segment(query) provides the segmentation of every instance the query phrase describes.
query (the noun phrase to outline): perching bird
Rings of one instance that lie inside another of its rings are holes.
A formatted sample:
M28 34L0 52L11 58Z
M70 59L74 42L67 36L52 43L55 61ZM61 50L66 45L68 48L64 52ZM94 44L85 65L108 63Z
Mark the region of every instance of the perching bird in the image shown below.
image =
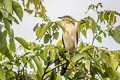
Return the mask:
M76 20L73 18L69 16L62 16L64 17L60 17L58 18L62 19L63 23L64 21L65 32L63 32L62 40L64 48L69 52L70 52L70 53L74 51L77 47L78 40L77 31L74 24L75 24ZM61 75L64 75L66 71L69 64L69 62L66 58L67 64L63 66L62 65Z

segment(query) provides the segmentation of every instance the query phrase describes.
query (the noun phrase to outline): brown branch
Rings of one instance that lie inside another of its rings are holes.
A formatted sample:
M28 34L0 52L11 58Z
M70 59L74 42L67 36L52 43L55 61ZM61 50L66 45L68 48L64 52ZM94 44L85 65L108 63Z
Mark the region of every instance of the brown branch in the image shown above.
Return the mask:
M34 56L30 56L32 57L27 61L23 67L22 71L21 69L21 74L23 72L24 74L24 69L26 65L27 67L27 65Z
M48 68L50 64L49 60L46 67L44 70L44 72L42 76L41 80L44 80L44 77L46 73L46 71Z
M67 63L65 63L63 64L61 64L48 71L47 70L46 74L50 72L59 67L65 64Z

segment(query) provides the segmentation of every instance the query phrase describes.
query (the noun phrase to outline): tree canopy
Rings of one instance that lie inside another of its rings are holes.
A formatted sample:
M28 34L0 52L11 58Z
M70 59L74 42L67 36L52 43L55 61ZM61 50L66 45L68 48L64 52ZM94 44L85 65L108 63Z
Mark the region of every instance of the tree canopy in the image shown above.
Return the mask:
M109 50L105 47L99 47L94 45L94 41L97 40L100 44L102 41L102 39L108 37L106 36L110 36L118 43L120 43L120 25L116 26L114 26L117 21L116 17L120 17L120 13L116 11L108 10L99 11L98 7L99 8L103 8L102 2L95 5L93 4L89 5L88 10L86 13L90 10L96 11L95 12L97 16L97 20L90 16L89 16L77 21L76 26L78 32L79 44L77 50L69 54L69 52L63 48L62 44L62 40L60 40L55 44L53 44L54 40L56 40L59 38L60 30L61 28L64 33L65 30L61 20L57 21L54 21L50 19L49 18L46 14L46 9L43 4L43 0L20 0L22 3L21 5L17 0L0 0L0 80L64 80L62 79L69 80L109 80L107 79L114 80L120 80L120 71L119 73L118 69L120 66L120 50L115 50L113 51ZM39 41L39 44L38 44L34 42L29 42L22 38L23 37L14 36L14 29L11 27L13 23L19 24L19 23L23 18L24 12L26 12L30 14L34 14L34 17L38 17L42 19L42 23L37 23L33 29L33 30L36 34L37 39L35 39ZM81 35L83 35L86 39L87 37L87 30L91 30L92 35L93 34L91 43L89 44L82 42ZM68 66L66 74L62 76L60 75L61 67L62 65L66 64L66 59L64 58L67 58L70 62L69 66ZM16 54L20 52L18 51L23 51L23 55L18 55ZM17 49L16 45L16 40L20 45ZM41 43L42 38L44 41L44 43ZM100 24L104 24L105 26L100 26L102 25ZM103 27L106 29L104 30L103 31ZM31 8L31 7L31 6L35 8Z

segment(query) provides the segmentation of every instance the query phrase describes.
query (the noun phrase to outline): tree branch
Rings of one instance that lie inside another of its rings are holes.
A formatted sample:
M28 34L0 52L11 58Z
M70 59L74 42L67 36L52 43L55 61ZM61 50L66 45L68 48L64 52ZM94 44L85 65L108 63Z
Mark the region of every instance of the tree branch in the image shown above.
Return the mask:
M44 80L44 77L46 73L46 71L48 68L50 64L49 60L48 63L45 69L44 68L44 72L42 76L41 80Z
M30 60L35 56L31 56L31 57L25 64L22 70L21 69L21 74L23 72L24 74L24 69L28 62L29 64Z
M64 77L68 78L69 80L73 80L68 76L64 75Z

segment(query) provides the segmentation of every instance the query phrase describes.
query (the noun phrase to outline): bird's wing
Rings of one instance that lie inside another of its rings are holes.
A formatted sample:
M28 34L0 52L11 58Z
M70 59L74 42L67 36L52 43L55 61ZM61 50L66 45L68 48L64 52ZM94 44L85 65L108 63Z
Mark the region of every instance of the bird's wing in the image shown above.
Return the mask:
M78 32L76 30L76 42L78 45Z
M63 38L63 34L62 37L62 42L65 49L64 39Z

